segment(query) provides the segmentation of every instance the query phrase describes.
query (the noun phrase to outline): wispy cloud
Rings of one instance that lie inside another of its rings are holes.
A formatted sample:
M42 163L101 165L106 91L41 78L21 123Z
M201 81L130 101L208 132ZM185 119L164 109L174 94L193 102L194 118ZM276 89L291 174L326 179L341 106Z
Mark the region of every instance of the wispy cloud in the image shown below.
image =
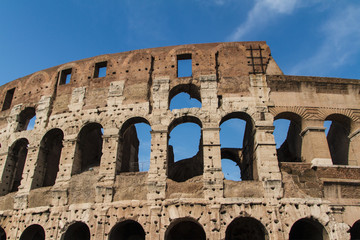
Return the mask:
M339 8L320 28L319 32L323 37L323 41L320 48L315 51L314 55L300 62L294 66L290 72L290 74L299 75L297 74L306 75L329 75L333 69L336 69L350 63L354 56L360 54L360 29L358 24L360 21L360 4L356 5L349 5L344 8Z
M234 41L243 40L246 35L256 29L264 28L268 24L278 16L281 15L291 14L296 7L300 6L299 0L257 0L253 8L249 12L245 21L236 28L235 30L228 38L229 41Z

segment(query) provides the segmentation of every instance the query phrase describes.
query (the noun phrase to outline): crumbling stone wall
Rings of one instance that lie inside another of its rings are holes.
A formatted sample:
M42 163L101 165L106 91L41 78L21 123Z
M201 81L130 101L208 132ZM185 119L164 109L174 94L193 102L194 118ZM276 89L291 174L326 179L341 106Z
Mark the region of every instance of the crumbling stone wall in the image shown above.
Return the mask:
M360 85L357 80L283 75L265 42L233 42L175 46L104 55L56 66L10 82L0 87L0 186L0 239L84 239L227 239L349 239L359 237L360 155L359 121L360 113ZM188 121L201 127L200 150L194 157L174 163L172 149L169 145L169 134L174 127ZM244 148L221 148L219 132L221 123L234 117L246 121ZM151 127L150 169L146 172L139 172L137 152L139 144L134 124L145 123ZM201 108L169 109L171 99L180 92L185 92L202 103ZM282 147L276 150L273 121L277 119L286 119L291 121L287 138ZM225 180L220 160L226 156L238 164L243 177L242 181ZM178 77L178 61L183 59L191 60L192 75L184 77ZM334 127L326 139L323 122L330 119ZM34 129L27 130L28 122L35 113L36 118Z

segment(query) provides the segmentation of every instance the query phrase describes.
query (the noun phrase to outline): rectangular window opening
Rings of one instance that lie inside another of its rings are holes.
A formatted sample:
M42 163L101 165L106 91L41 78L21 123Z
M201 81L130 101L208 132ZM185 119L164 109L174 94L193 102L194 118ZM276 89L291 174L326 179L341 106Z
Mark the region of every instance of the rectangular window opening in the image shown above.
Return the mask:
M100 62L95 64L94 78L96 78L105 77L106 75L107 65L107 61L103 61L105 62Z
M16 88L11 88L13 89L8 90L5 97L2 109L2 111L9 109L11 106L12 100L14 95L15 89Z
M62 85L69 84L70 82L72 70L72 68L68 68L70 69L66 69L61 71L60 82L59 84Z
M180 54L182 55L177 55L177 77L191 77L192 75L192 55L190 54Z

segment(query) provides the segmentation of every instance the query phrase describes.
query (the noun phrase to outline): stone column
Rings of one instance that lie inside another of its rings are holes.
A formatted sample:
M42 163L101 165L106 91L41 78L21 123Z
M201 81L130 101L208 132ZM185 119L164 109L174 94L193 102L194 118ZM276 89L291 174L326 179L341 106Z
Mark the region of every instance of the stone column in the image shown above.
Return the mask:
M22 175L22 180L14 199L14 208L17 209L23 209L27 207L27 198L30 191L34 186L33 185L35 170L37 162L37 159L39 151L39 145L30 145L29 147L28 145L28 150Z
M360 145L360 128L359 123L353 123L351 129L355 129L349 134L349 141L350 139L349 146L348 164L354 166L360 166L360 151L359 153Z
M204 171L203 175L204 187L204 194L206 199L210 200L214 200L218 198L223 198L223 181L224 177L221 166L220 136L219 132L220 128L216 127L211 128L207 127L202 129L203 143L203 157Z
M110 129L104 129L103 142L103 154L101 158L99 173L99 181L96 186L96 192L95 201L100 203L107 202L111 202L113 197L113 192L114 192L113 188L114 182L116 178L116 169L117 161L119 160L118 155L119 129L115 128Z
M52 205L57 206L66 205L68 201L68 195L67 191L68 185L68 181L70 180L74 166L74 160L76 156L76 148L77 142L76 135L64 135L63 146L59 163L59 172L58 172L55 184L53 188L53 196Z
M330 153L325 133L325 127L323 127L323 121L312 119L302 119L302 130L300 135L302 136L302 145L301 154L303 161L307 163L311 163L315 166L328 166L332 165L332 162Z
M150 166L148 174L148 194L147 196L148 200L152 200L165 199L166 182L168 165L167 160L167 153L168 135L167 128L165 131L165 127L157 128L153 127L154 130L151 131L151 147L150 162Z

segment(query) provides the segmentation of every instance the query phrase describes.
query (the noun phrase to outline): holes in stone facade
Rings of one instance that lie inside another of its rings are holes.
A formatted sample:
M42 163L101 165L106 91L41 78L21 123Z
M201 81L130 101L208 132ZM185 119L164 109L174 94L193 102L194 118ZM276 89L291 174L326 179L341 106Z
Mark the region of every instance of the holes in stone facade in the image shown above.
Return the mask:
M131 240L145 240L145 232L143 228L138 222L131 220L126 220L115 225L110 232L109 239L110 240L126 239Z
M89 228L85 223L81 222L76 222L71 225L68 228L64 235L63 240L90 240L90 232Z
M16 141L10 148L9 153L7 158L3 177L1 186L2 186L1 192L4 194L17 191L20 185L23 171L28 150L27 148L29 143L27 139L23 138Z
M199 223L192 219L188 219L186 218L184 219L178 219L169 226L165 234L165 240L181 240L185 239L190 240L206 240L206 236L205 232L203 228Z
M95 64L94 77L95 78L105 77L106 75L107 65L107 61L102 61L104 62L100 62Z
M192 75L192 55L190 54L179 54L181 55L177 55L177 77L191 77Z
M302 162L301 158L302 138L300 134L301 132L301 117L295 113L285 112L280 114L275 117L274 126L275 126L274 135L277 151L278 161L283 162Z
M194 117L185 117L177 119L170 125L169 130L170 135L168 143L168 178L178 182L182 182L187 180L193 177L198 176L203 174L203 149L201 128L202 124L201 124L200 120Z
M69 84L71 80L72 70L72 68L70 68L62 70L60 74L60 78L59 85L62 85Z
M38 160L36 165L35 170L33 181L33 188L43 187L48 186L54 186L55 182L59 169L59 165L62 147L63 147L62 143L64 135L62 130L56 128L51 130L47 132L41 141Z
M348 165L350 140L348 136L350 132L350 119L344 115L336 114L332 114L326 118L327 121L331 121L329 129L327 135L327 140L332 160L333 164L338 165Z
M224 174L225 179L241 181L240 180L254 180L253 158L254 152L253 124L250 116L245 113L237 112L226 115L222 120L220 124L220 137L222 164L222 170ZM232 169L226 166L226 161L232 160L237 167Z
M89 123L82 128L78 136L77 144L75 154L75 158L73 166L72 174L77 174L89 170L93 167L99 167L102 154L102 145L103 141L102 136L102 126L97 123Z
M17 130L18 131L31 130L34 128L36 117L35 108L33 107L28 107L21 111L21 113L19 115Z
M350 232L351 240L359 240L360 238L360 220L358 220L358 221L354 223L352 227L350 228Z
M6 240L6 234L5 230L1 227L0 228L0 240Z
M137 118L132 118L128 120L124 123L120 132L116 170L117 174L121 172L131 172L148 171L150 164L150 152L151 136L150 134L151 128L147 120L138 116Z
M170 91L169 96L169 109L171 110L175 109L190 108L201 108L201 100L199 88L195 85L191 84L182 84L175 87Z
M328 240L328 236L326 231L324 227L318 222L313 219L303 218L305 219L301 219L296 222L295 222L290 231L289 236L289 240L301 240L305 239L310 240Z
M236 240L240 239L249 240L268 240L268 235L266 230L262 223L255 219L250 217L239 217L235 219L229 224L229 225L226 230L225 240Z
M25 229L25 230L21 235L20 240L45 240L45 232L43 228L40 225L34 224Z
M2 111L9 109L11 106L11 105L13 98L15 90L15 88L11 88L13 89L8 90L6 93L2 108Z

